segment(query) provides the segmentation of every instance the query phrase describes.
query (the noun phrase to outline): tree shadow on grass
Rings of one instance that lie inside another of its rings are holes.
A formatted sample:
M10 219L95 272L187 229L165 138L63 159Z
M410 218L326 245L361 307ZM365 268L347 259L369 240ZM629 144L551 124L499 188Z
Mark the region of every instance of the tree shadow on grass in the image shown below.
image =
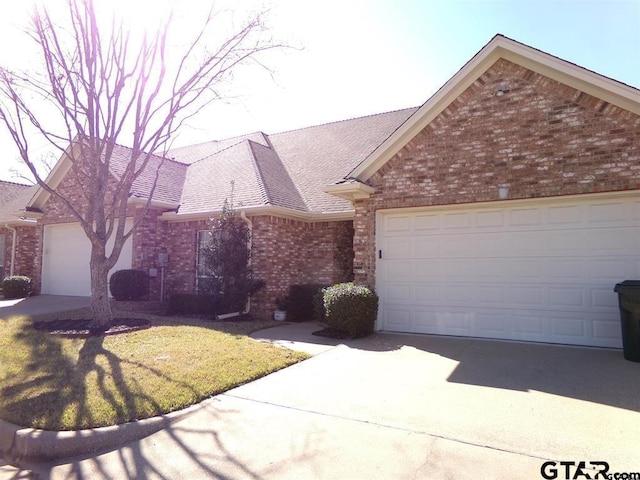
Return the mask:
M136 420L136 405L143 401L150 405L150 411L160 411L161 407L152 397L143 393L141 389L134 389L137 383L135 378L126 378L123 367L129 365L148 370L150 374L159 377L164 381L176 383L182 388L190 388L187 384L176 379L169 378L160 371L122 358L104 347L105 336L93 336L85 339L66 340L34 330L28 322L24 322L12 336L14 352L22 352L26 359L20 355L2 359L15 365L0 391L3 401L0 407L0 416L19 425L29 425L46 430L64 430L66 425L75 425L79 428L88 428L108 424L114 420L118 423ZM95 404L96 399L102 404L96 414ZM98 390L90 392L91 387Z
M136 402L149 402L156 411L162 409L150 396L142 394L136 379L124 368L130 365L183 389L191 387L179 378L170 378L160 370L118 355L105 346L105 337L97 336L81 339L63 339L34 330L27 320L12 326L14 330L11 336L15 352L22 351L21 358L7 357L0 351L0 361L13 361L17 368L12 368L11 374L6 376L0 391L0 417L20 425L30 425L45 430L61 430L61 425L78 425L82 428L100 424L103 420L90 403L91 389L96 390L101 398L115 413L118 425L135 419ZM209 453L203 451L199 444L205 441L218 457L225 459L225 468L232 468L246 478L259 478L219 437L214 425L204 425L193 433L168 423L162 423L164 437L171 451L189 459L192 466L207 477L225 478L225 472L207 460ZM172 474L163 471L164 463L156 448L151 448L142 441L134 441L109 454L109 462L116 458L116 469L129 478L174 478ZM92 478L96 472L104 478L112 478L109 473L114 465L106 465L99 455L113 448L101 446L81 459L56 462L70 468L77 478ZM38 471L39 479L54 478L51 472L56 463L26 463L21 465ZM201 439L196 444L185 441L184 434ZM87 474L87 467L94 473ZM197 392L191 389L195 397Z

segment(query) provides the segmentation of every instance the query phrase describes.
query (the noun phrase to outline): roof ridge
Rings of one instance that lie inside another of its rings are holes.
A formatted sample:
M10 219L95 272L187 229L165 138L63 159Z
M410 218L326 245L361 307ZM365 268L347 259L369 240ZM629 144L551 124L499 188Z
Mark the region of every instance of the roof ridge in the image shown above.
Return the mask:
M254 144L258 145L258 143L253 141L249 139L245 139L250 155L251 161L255 171L261 195L264 201L264 205L273 205L270 195L263 177L262 171L258 163L253 146ZM274 152L280 162L282 162L276 151L271 147L264 147L268 148Z
M9 185L13 185L17 186L30 188L31 187L35 185L33 184L27 184L11 181L5 180L1 180L0 178L0 183L8 184Z
M272 136L294 132L303 130L346 122L350 121L379 116L390 114L412 109L419 108L419 105L417 106L400 108L398 109L370 114L362 115L345 119L325 122L319 124L296 128L275 133L270 135Z
M252 141L246 138L239 141L227 147L212 153L201 158L193 162L189 163L184 163L174 160L179 163L188 167L198 163L216 156L217 155L227 151L233 148L238 146L247 141ZM207 141L203 143L208 143Z
M181 165L187 165L173 158L168 157L163 155L159 155L155 153L147 152L143 150L141 150L142 154L146 155L150 155L155 157L161 160L168 160ZM133 148L128 146L123 145L116 142L114 142L114 145L118 147L133 151Z

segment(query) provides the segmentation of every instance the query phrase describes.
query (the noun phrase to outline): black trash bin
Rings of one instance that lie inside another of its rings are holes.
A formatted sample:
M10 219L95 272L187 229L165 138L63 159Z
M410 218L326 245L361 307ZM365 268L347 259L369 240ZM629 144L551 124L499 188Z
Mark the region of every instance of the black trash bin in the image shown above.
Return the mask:
M618 293L621 321L624 359L635 362L640 362L640 280L626 280L615 285L614 291Z

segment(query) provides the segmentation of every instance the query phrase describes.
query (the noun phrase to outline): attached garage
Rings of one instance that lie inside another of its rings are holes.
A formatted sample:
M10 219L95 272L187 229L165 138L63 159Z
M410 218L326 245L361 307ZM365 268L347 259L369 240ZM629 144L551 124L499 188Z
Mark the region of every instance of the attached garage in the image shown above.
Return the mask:
M389 331L453 335L611 347L619 347L621 343L617 297L612 288L621 280L640 277L640 200L637 195L603 197L591 195L580 198L533 200L402 210L380 210L377 217L377 244L378 252L376 285L380 298L379 328Z
M42 293L56 295L90 296L91 292L90 285L90 269L89 269L91 245L83 230L78 223L48 225L44 226L44 245L42 271ZM112 272L122 269L132 268L132 244L130 238L125 244L119 259ZM108 252L112 247L112 242L108 247Z

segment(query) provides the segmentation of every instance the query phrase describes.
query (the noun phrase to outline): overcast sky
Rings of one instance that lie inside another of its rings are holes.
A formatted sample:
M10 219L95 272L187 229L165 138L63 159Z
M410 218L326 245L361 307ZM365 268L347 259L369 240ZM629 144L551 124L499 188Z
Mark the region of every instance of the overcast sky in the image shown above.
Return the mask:
M568 0L546 1L507 0L497 1L469 0L325 0L321 1L293 0L236 1L234 5L249 9L269 8L268 23L274 36L298 48L266 56L264 60L273 72L273 76L259 69L240 75L230 87L233 97L223 104L214 104L181 132L174 144L183 145L230 137L259 130L272 133L422 104L498 32L516 40L637 88L640 84L640 0ZM22 53L26 40L17 27L25 23L25 3L6 8L0 21L1 63L27 64L34 59ZM184 18L207 2L196 0L111 0L120 5L121 12L141 21L148 16L162 15L164 5L175 3ZM18 155L5 134L0 132L0 179L10 179L8 171Z

